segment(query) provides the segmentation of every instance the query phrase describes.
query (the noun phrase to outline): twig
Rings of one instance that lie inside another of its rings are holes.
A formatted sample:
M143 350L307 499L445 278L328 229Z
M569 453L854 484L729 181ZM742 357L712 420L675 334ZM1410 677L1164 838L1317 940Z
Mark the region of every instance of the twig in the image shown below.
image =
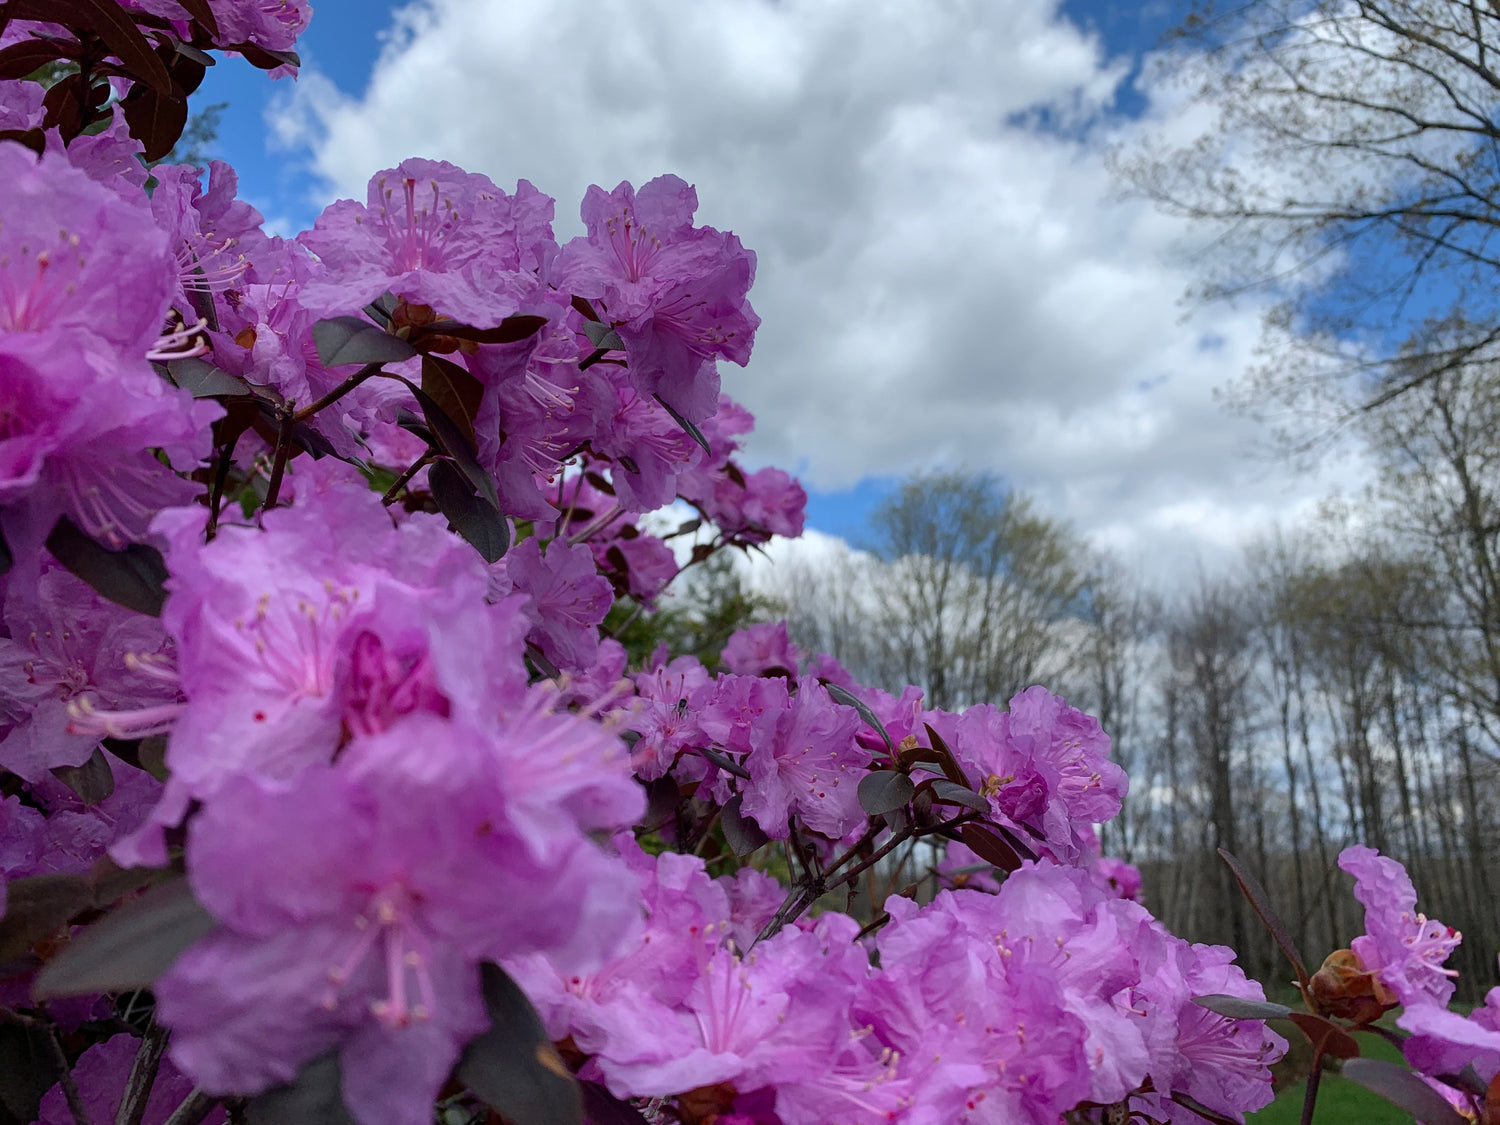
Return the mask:
M382 505L388 506L394 502L400 493L420 469L436 459L436 455L431 449L407 468L381 498Z
M166 1125L197 1125L220 1103L220 1098L208 1095L195 1088L163 1124Z
M1321 1041L1314 1052L1310 1072L1306 1081L1305 1096L1299 1125L1312 1125L1317 1096L1321 1077L1323 1053Z
M295 412L292 420L299 423L304 422L339 399L366 380L381 371L381 366L378 362L366 365L308 406Z
M45 1026L44 1038L53 1062L59 1069L59 1084L62 1088L67 1105L76 1125L91 1125L89 1116L65 1053L57 1036L55 1027L48 1022Z
M276 446L263 510L268 510L276 506L288 456L293 419L291 404L278 410L279 422Z
M115 1118L115 1125L141 1125L152 1088L156 1079L169 1034L165 1028L153 1022L147 1030L134 1059L127 1082L124 1094Z

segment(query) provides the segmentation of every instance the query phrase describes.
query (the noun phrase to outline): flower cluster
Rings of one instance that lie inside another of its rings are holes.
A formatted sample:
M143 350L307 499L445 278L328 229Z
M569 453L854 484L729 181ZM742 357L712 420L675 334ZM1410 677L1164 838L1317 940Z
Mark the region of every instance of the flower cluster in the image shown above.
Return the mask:
M118 18L76 27L14 19L0 29L0 46L60 52L60 94L17 80L0 90L0 534L0 1004L12 1019L67 1026L66 1076L49 1055L27 1089L64 1079L25 1113L157 1121L216 1102L339 1104L360 1125L426 1125L435 1110L508 1116L508 1089L564 1090L548 1113L578 1121L577 1092L628 1115L649 1104L689 1125L1055 1122L1065 1113L1187 1122L1234 1119L1268 1102L1276 1035L1192 1003L1206 993L1263 1001L1225 951L1175 939L1140 905L1140 872L1099 853L1094 827L1118 814L1128 786L1099 723L1041 687L957 714L859 683L831 657L800 652L781 623L742 628L713 663L664 651L634 661L609 627L612 609L649 613L684 568L802 530L806 494L785 472L737 462L752 417L720 390L719 360L747 363L759 321L747 298L757 260L733 234L694 224L695 189L673 176L586 193L583 236L558 244L552 199L524 180L511 191L449 163L414 158L373 176L364 201L340 200L295 238L270 237L227 166L162 165L164 103L185 94L210 47L283 72L309 9L294 0L120 0ZM1358 952L1389 989L1432 993L1434 933L1377 927ZM941 892L858 898L861 876L918 853L932 845ZM145 986L156 1001L147 1037L108 1000ZM683 505L675 530L651 513Z

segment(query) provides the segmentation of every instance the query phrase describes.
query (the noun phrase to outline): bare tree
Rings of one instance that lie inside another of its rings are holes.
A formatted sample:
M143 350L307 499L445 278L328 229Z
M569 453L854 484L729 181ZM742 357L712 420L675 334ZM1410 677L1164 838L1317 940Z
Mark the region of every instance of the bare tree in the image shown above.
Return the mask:
M1256 406L1323 401L1336 411L1321 421L1346 421L1439 373L1494 354L1500 331L1500 121L1500 9L1486 0L1254 0L1221 7L1209 1L1195 8L1160 59L1163 76L1215 111L1212 125L1185 142L1170 133L1119 153L1116 166L1126 182L1173 213L1203 221L1218 231L1205 293L1212 296L1265 287L1282 299L1272 324L1298 340L1299 348L1277 350L1270 363L1246 384L1244 400ZM1408 368L1410 379L1368 379L1396 362L1396 347L1421 321L1461 310L1464 331L1428 343L1427 363Z

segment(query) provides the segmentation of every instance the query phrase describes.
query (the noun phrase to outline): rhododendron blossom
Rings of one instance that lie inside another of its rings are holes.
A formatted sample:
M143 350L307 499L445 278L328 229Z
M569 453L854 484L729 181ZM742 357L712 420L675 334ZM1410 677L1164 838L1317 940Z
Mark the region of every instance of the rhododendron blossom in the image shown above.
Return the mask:
M1417 894L1402 865L1366 846L1354 845L1340 853L1339 866L1355 877L1354 895L1365 907L1365 933L1350 944L1363 965L1404 1005L1423 1000L1445 1006L1453 994L1456 972L1442 967L1462 938L1453 929L1416 911Z
M0 1023L56 1050L8 1053L2 1115L50 1122L349 1118L361 1125L510 1120L671 1120L691 1125L1058 1125L1059 1120L1236 1121L1267 1102L1281 1042L1260 1020L1222 1016L1205 997L1264 1001L1227 950L1179 940L1145 909L1141 871L1098 847L1128 788L1100 723L1040 686L956 712L926 708L921 685L863 683L832 655L805 651L784 622L748 619L723 643L651 647L680 573L802 531L808 494L783 470L743 464L753 417L720 390L719 360L747 364L760 321L748 300L757 258L733 233L695 224L697 189L672 174L584 194L584 235L558 246L552 197L522 179L511 193L457 164L415 156L373 176L361 201L337 200L299 235L271 237L228 164L163 164L182 131L173 114L202 77L205 49L236 53L273 76L295 72L306 0L104 0L59 6L59 23L0 17L0 45L54 80L0 82L0 612ZM1466 1020L1445 1009L1453 934L1420 916L1400 865L1358 847L1343 853L1368 919L1353 954L1407 1005L1408 1057L1421 1069L1500 1066L1493 1002Z

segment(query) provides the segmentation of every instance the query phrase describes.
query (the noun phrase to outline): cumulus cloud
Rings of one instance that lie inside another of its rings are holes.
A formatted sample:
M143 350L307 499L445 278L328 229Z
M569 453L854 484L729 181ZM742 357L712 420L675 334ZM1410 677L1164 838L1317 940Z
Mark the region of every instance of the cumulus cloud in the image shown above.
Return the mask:
M1326 483L1245 458L1256 424L1225 413L1213 392L1246 369L1260 335L1258 307L1220 307L1183 315L1193 234L1145 205L1117 201L1103 160L1106 149L1143 126L1111 112L1125 70L1095 39L1038 0L946 0L918 6L892 0L534 0L428 0L401 13L362 97L350 98L310 72L275 118L284 140L304 146L330 197L362 194L367 176L412 154L452 160L506 185L523 176L559 199L559 237L579 233L575 204L586 186L675 172L698 186L701 221L736 231L760 256L753 301L764 322L749 369L725 368L725 387L758 415L750 460L788 466L822 491L928 466L994 470L1103 543L1151 560L1176 549L1211 552L1316 501ZM1152 110L1159 128L1197 110L1164 100Z

